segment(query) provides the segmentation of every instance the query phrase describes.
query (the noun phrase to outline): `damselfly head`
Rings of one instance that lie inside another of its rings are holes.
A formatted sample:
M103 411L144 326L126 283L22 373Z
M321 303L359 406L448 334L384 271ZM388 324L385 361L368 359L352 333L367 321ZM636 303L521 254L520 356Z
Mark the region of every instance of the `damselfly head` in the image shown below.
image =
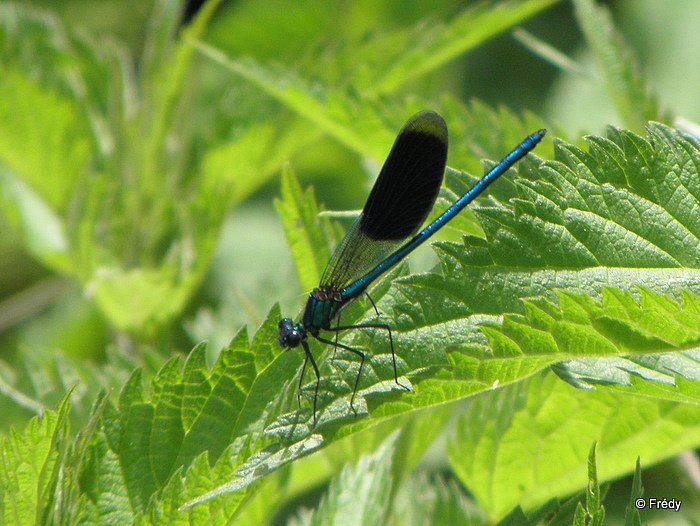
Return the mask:
M278 333L278 341L282 347L290 348L294 348L298 346L302 339L302 334L294 324L293 320L286 318L281 320L278 325L279 332Z

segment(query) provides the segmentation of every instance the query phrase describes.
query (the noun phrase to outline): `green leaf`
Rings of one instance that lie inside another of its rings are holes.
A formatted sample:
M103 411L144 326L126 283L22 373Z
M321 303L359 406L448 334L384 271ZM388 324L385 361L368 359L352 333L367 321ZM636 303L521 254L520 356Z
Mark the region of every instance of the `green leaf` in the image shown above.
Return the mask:
M48 89L15 69L5 69L0 79L0 158L6 167L33 187L46 202L48 207L56 211L64 211L69 197L74 190L86 165L90 151L90 138L74 102L64 97L56 90Z
M603 522L605 515L605 510L602 504L602 498L597 474L596 457L596 446L595 441L589 453L588 462L588 489L586 495L586 513L588 517L587 524L594 526L600 526Z
M583 525L578 518L583 516L583 508L579 501L572 499L562 505L557 499L552 499L534 510L526 513L521 506L517 506L507 515L497 523L497 526L529 526L535 524L567 524L572 521L570 517L574 517L573 522L576 526Z
M585 477L573 475L586 470L585 453L594 439L598 441L598 451L606 459L598 464L599 480L609 480L629 471L631 455L643 454L651 462L677 454L700 441L700 408L696 405L662 402L646 397L636 397L614 392L575 390L559 381L552 374L545 374L475 400L458 422L457 430L448 450L451 463L460 480L471 490L482 505L496 516L518 504L526 508L543 502L553 494L567 495L584 487ZM519 485L512 485L512 473L519 473Z
M394 502L394 520L406 524L431 524L437 526L447 526L457 524L486 524L486 517L481 510L455 479L447 479L441 475L431 476L424 471L419 471L398 488L398 494Z
M283 127L277 122L252 123L233 138L207 151L202 161L202 176L212 192L219 192L225 187L231 203L239 203L252 194L282 169L291 156L318 140L321 133L308 123L298 118L290 118ZM230 169L235 165L235 170Z
M642 498L644 494L644 490L642 485L641 466L639 456L636 461L636 466L634 472L632 487L629 503L625 510L625 526L641 526L641 519L639 511L639 507L634 502Z
M194 349L184 364L177 358L169 360L152 380L150 393L144 392L141 373L137 371L125 385L120 394L118 407L106 404L102 426L90 451L91 465L84 482L91 490L91 500L96 506L93 511L100 517L135 517L146 513L155 504L159 513L172 514L187 501L202 493L189 494L182 491L183 480L178 471L193 465L193 473L202 472L209 481L214 474L217 480L230 477L236 457L245 457L263 446L261 428L276 404L270 402L276 395L269 388L278 385L296 369L289 367L290 360L298 364L298 357L289 353L279 355L282 349L275 345L276 354L264 353L265 343L256 344L259 353L251 354L245 331L241 332L220 356L210 372L205 365L204 345ZM166 485L178 496L167 505L151 502L151 496ZM255 457L270 465L280 461L282 465L290 462L279 455L270 457L261 452ZM236 462L237 473L245 473L246 466ZM115 493L122 497L117 502L111 498ZM265 341L270 341L269 334L262 332L257 336L266 335ZM294 452L291 459L306 453ZM271 452L275 447L274 443L267 447ZM271 313L279 319L279 311ZM255 461L250 459L248 465L253 466ZM198 464L206 458L205 466ZM210 467L216 463L213 473ZM274 326L269 319L267 325Z
M70 407L67 395L60 404L58 412L47 411L40 417L32 418L23 435L15 432L8 437L0 437L0 446L4 467L0 474L0 495L3 503L0 518L3 523L46 523L53 514L54 500L59 493L59 483L65 482L60 475L67 443L68 431L67 415Z
M354 466L346 466L330 484L327 492L315 512L309 515L301 524L322 524L339 523L352 525L377 524L387 523L389 515L389 500L393 485L391 470L394 448L399 432L395 430L372 455L363 455ZM347 495L352 495L356 497L348 500Z
M122 385L137 364L123 355L110 351L99 366L89 361L68 356L62 351L53 349L45 353L27 349L19 353L13 367L0 360L0 392L2 396L0 403L3 411L2 430L7 432L12 426L28 419L27 415L40 415L50 408L57 407L70 390L70 419L71 427L78 429L86 424L94 410L93 406L98 398L100 392L108 386Z
M284 170L282 176L281 199L275 201L276 208L281 218L296 267L301 285L304 290L311 290L318 285L322 273L330 257L329 241L328 236L331 232L329 222L319 217L318 210L312 190L303 193L298 182L290 170Z
M435 27L421 28L422 38L407 38L408 49L402 49L400 58L388 67L377 70L379 78L375 88L380 94L394 91L399 87L445 64L494 36L511 28L556 3L557 0L533 0L522 2L501 2L495 5L480 3L466 9L447 24ZM392 47L383 46L384 51Z
M656 123L649 127L653 143L629 132L611 129L608 139L590 138L591 152L587 153L561 142L555 143L557 160L545 162L541 176L535 180L527 170L516 182L519 194L512 209L501 207L480 208L477 212L487 239L466 237L463 245L452 243L434 243L441 255L444 278L414 276L401 281L413 287L431 286L446 295L445 309L455 311L468 305L471 313L491 314L501 311L523 311L517 298L546 294L554 300L556 288L599 295L605 285L632 291L640 284L654 291L670 294L680 286L700 292L695 245L700 234L697 220L690 211L697 198L697 168L700 164L697 142L691 137Z
M210 371L206 369L202 347L192 352L185 365L171 360L154 379L150 395L144 391L138 374L122 390L119 407L105 407L103 438L95 451L96 466L119 484L133 516L173 517L176 509L190 517L245 516L257 520L268 515L254 504L273 494L290 494L305 484L292 477L314 451L343 451L341 438L372 436L363 446L370 447L377 435L364 435L380 423L389 434L397 418L482 393L459 420L450 448L451 466L491 517L499 517L516 506L532 507L583 488L584 458L593 439L606 460L599 466L600 481L622 475L629 469L628 454L643 452L653 463L699 443L697 343L700 339L698 298L685 292L682 303L650 287L621 290L610 287L580 289L589 259L577 257L578 243L564 244L555 260L547 252L551 247L526 241L543 229L543 219L558 224L560 234L584 225L566 222L571 206L607 214L605 222L590 221L589 228L610 232L612 225L640 228L652 247L661 243L652 222L634 224L624 209L594 196L626 192L629 202L659 200L661 195L635 179L624 163L638 163L633 154L618 156L619 175L599 169L616 150L608 148L593 155L578 153L575 162L563 155L558 163L546 163L548 180L539 180L525 162L516 200L477 211L487 241L468 236L463 244L439 242L443 274L414 275L397 280L406 267L402 265L377 282L370 292L379 308L390 320L401 382L414 387L409 393L394 384L390 348L382 331L365 330L341 336L341 341L367 354L353 413L348 405L359 366L353 354L326 350L313 340L310 347L321 367L317 426L312 426L311 404L317 379L310 373L302 383L300 409L295 394L303 354L283 351L276 342L278 309L273 309L249 346L245 333L240 333ZM470 275L488 270L513 283L511 274L528 276L515 299L496 294L465 304L460 292ZM285 200L290 226L303 217L300 237L311 250L327 245L325 235L313 237L315 205L288 176ZM668 129L658 128L654 146L619 131L637 151L664 151L646 162L657 173L667 173L668 151L695 156L695 145ZM410 467L441 424L428 418L425 430L401 448ZM538 273L565 272L551 267L555 262L576 278L577 287L557 291L555 279L532 288ZM343 312L344 323L377 318L369 302L357 301ZM527 250L513 266L505 265L506 233ZM583 157L592 167L576 179L562 176ZM674 253L676 261L694 262L687 250L666 242L664 253ZM656 208L688 228L689 224L669 201ZM545 370L554 364L560 376L596 390L575 390ZM623 276L628 267L610 267L605 276ZM587 192L569 189L584 179ZM512 486L511 474L518 472L521 484ZM92 502L101 502L107 497L97 490ZM562 143L557 151L573 151ZM653 254L642 262L655 262Z
M14 227L21 232L21 236L26 247L32 254L57 269L70 269L69 244L62 219L53 211L48 203L39 196L19 178L12 173L0 167L0 199L3 203L4 213Z
M375 144L391 144L392 136L381 126L380 109L372 103L349 107L347 98L340 98L337 93L330 101L319 100L313 89L295 74L280 67L272 67L260 64L251 58L229 59L221 52L201 42L195 42L192 44L208 57L260 87L267 93L298 113L300 116L353 150L363 153L377 153L377 157L381 157L381 151L374 147Z
M614 26L610 12L604 7L597 4L592 0L575 0L574 4L577 21L596 60L600 66L608 92L623 123L633 131L641 131L648 120L660 118L657 101L650 94L642 76L638 62L624 43L621 35Z

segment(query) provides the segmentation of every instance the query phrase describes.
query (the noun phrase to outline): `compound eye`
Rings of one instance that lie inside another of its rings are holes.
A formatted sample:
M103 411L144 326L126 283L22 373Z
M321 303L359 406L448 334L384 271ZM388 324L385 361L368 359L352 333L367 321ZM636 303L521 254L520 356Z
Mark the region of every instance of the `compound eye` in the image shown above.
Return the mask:
M301 333L296 329L292 320L288 318L285 318L280 321L278 325L279 332L278 333L278 340L281 346L290 348L297 347L301 341Z

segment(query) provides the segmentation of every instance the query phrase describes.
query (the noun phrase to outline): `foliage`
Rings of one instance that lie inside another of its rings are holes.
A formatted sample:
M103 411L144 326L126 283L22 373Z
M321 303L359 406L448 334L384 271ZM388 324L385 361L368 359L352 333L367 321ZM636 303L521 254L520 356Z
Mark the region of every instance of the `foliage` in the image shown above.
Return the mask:
M192 174L193 139L189 121L188 86L193 50L188 46L173 47L179 12L178 2L163 1L157 6L158 24L152 25L139 75L135 76L124 49L110 43L99 45L83 35L71 33L50 17L17 4L4 3L0 8L4 56L0 84L0 140L2 204L5 216L33 257L50 269L79 280L115 328L144 332L168 321L181 310L206 269L216 235L216 225L222 221L228 198L227 183L221 174L199 170ZM188 29L194 35L200 35L204 27L202 23Z
M433 242L441 271L410 274L405 262L381 278L369 292L392 331L401 383L412 387L409 393L395 385L389 344L383 331L351 331L340 340L368 355L352 410L348 405L359 366L354 355L309 342L322 370L316 426L310 409L316 379L306 374L297 404L298 373L304 357L276 344L280 306L274 305L251 340L243 328L209 366L205 344L164 361L159 353L141 350L134 360L110 348L101 367L55 352L51 357L21 352L16 366L1 364L0 388L11 409L41 414L0 439L0 523L258 524L272 521L285 504L327 483L321 502L291 520L299 524L329 523L603 523L606 481L632 473L636 458L649 465L700 446L700 297L699 265L700 139L667 124L646 120L665 120L603 10L588 0L575 2L585 38L595 52L627 129L614 127L573 144L559 137L542 145L490 189L489 195L449 224L457 240ZM283 166L285 160L327 136L362 156L380 160L404 118L427 104L418 98L397 95L400 87L553 3L535 0L469 8L445 24L431 22L381 35L362 36L313 59L310 73L253 57L230 56L201 41L217 3L212 1L177 37L178 2L158 0L138 69L118 44L104 44L68 30L53 16L11 3L0 5L0 194L3 216L25 250L52 272L72 278L90 295L109 325L153 346L183 310L205 275L228 207L243 200ZM444 96L438 106L451 133L450 166L447 171L436 214L475 182L482 158L498 159L542 120ZM302 288L313 288L343 228L320 213L313 192L303 190L292 169L284 167L278 207ZM205 130L195 113L212 114L216 98L193 82L203 57L270 97L237 122L230 115ZM446 439L445 478L419 462L438 439ZM360 299L343 311L343 323L376 321L371 302ZM627 520L641 522L632 500L642 495L639 460Z

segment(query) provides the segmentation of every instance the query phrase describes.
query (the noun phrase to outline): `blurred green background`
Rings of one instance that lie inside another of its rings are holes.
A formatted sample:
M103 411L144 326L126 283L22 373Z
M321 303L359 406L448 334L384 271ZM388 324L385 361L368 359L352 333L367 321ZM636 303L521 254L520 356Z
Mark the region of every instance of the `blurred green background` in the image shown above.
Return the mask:
M222 204L221 228L213 233L215 244L201 279L173 315L142 331L113 325L78 278L57 272L33 256L4 213L0 217L0 359L9 364L3 386L24 384L9 376L30 367L17 361L21 350L30 350L37 361L48 360L58 350L75 359L102 363L109 352L155 368L167 354L186 352L196 343L208 339L212 356L246 323L254 330L275 302L280 302L283 312L295 315L307 291L301 290L272 200L279 194L279 165L235 202ZM552 123L553 133L574 142L584 133L602 133L606 125L624 125L606 95L604 85L591 64L569 2L560 2L523 24L522 29L573 59L577 69L564 70L540 57L507 31L426 75L415 78L391 93L397 99L414 96L421 100L437 102L446 93L466 102L476 98L494 108L504 106L517 114L532 112ZM382 0L346 1L308 0L298 2L245 0L222 2L210 20L204 41L231 57L253 57L257 62L282 64L313 86L315 76L342 84L343 65L334 64L336 57L354 58L351 48L384 34L407 31L423 21L433 23L448 20L477 2ZM698 34L700 11L694 1L621 0L605 2L661 104L689 127L700 121ZM251 123L278 119L281 127L288 124L294 115L259 88L201 54L195 52L196 76L188 87L195 112L188 115L194 146L185 162L195 164L212 144L225 145ZM132 74L139 77L143 57L152 51L145 36L154 5L147 1L87 0L45 1L16 3L54 14L64 27L108 46L117 41ZM361 208L378 166L335 140L322 136L287 159L304 185L313 185L319 201L332 211ZM13 401L1 428L25 421L34 411L18 409ZM55 386L52 398L56 401L69 385ZM275 140L267 140L264 147L274 156ZM0 406L8 404L0 392ZM148 351L158 357L149 362ZM18 393L9 393L16 403Z

